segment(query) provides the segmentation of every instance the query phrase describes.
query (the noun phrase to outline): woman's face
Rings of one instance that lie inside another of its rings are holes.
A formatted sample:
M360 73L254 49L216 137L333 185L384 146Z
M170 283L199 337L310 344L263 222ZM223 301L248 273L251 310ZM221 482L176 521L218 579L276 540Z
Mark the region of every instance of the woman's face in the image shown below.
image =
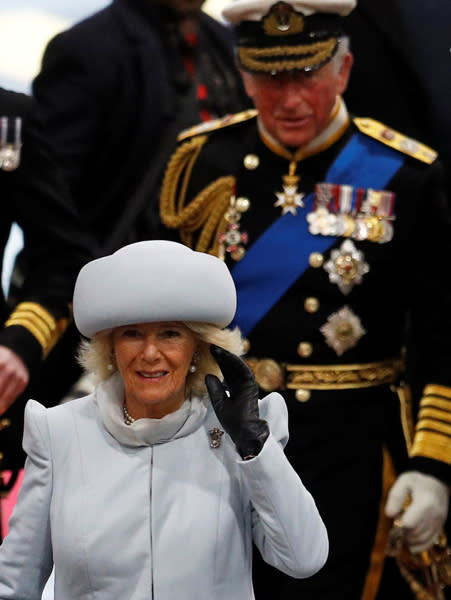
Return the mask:
M125 387L125 398L129 414L135 418L160 418L178 409L184 403L186 379L196 347L197 339L194 333L183 324L178 322L159 322L132 325L115 328L113 332L113 349L118 369L123 379Z

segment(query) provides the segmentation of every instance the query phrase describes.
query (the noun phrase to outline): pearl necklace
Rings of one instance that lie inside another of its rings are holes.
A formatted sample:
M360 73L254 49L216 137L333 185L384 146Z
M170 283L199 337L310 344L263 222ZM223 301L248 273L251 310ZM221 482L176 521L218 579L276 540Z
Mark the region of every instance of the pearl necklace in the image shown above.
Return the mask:
M130 416L127 409L125 401L124 400L123 407L123 411L124 421L126 425L130 425L134 423L136 420L136 419Z

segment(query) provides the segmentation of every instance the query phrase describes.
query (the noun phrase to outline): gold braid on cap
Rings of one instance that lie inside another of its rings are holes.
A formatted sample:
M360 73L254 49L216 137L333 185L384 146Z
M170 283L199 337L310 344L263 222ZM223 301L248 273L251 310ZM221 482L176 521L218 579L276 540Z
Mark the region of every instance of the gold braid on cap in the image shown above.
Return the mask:
M186 195L193 167L203 146L207 140L207 136L196 136L179 147L169 161L163 181L160 202L160 215L164 224L171 229L178 229L182 242L191 248L193 247L193 233L200 230L195 250L217 255L219 243L217 233L225 228L224 213L229 205L230 199L234 192L236 180L231 176L220 177L201 191L190 203L186 205Z
M289 46L277 46L265 48L239 47L239 59L244 67L254 71L262 71L269 72L275 70L277 71L295 69L302 69L323 64L332 58L336 50L337 44L337 40L334 38L324 41L322 41L307 45ZM270 60L279 58L282 60ZM266 62L265 59L271 59Z

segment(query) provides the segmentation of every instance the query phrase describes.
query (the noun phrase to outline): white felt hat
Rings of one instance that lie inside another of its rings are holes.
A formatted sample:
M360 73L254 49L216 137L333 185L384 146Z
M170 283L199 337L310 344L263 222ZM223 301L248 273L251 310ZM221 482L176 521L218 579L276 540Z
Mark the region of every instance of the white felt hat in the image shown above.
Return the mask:
M103 330L129 324L165 321L190 321L211 323L223 328L232 321L236 308L236 292L234 282L224 262L213 256L193 250L179 243L160 240L137 242L122 248L111 255L91 261L81 269L75 285L73 306L75 325L84 336L89 337Z

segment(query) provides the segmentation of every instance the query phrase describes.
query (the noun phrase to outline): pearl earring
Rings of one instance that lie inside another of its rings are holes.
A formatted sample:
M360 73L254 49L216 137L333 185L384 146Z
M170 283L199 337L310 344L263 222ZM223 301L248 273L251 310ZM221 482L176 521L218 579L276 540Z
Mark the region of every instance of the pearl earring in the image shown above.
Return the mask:
M189 372L191 373L195 373L197 371L197 367L193 364L191 364L189 368Z

